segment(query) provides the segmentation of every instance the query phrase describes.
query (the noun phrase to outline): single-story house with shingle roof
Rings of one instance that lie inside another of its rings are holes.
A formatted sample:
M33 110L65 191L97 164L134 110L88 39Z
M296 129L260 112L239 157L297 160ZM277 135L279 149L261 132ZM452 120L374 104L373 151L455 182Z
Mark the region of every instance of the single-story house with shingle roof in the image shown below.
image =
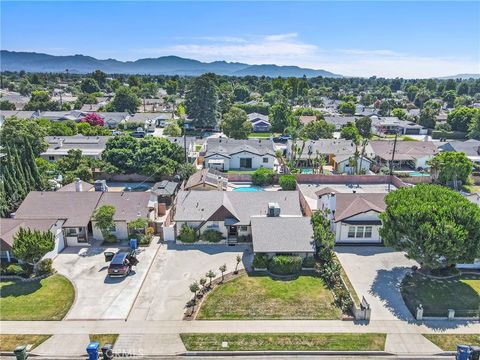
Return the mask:
M436 144L439 150L443 152L460 152L465 154L469 160L477 164L480 164L480 140L470 139L466 141L457 141L457 140L445 142L440 142Z
M107 141L113 137L109 136L85 136L81 134L71 136L48 136L44 138L48 144L47 150L41 154L41 157L48 161L56 161L67 155L69 150L82 150L82 155L97 159L101 159L101 153L105 150Z
M410 169L429 168L428 161L432 159L436 154L440 152L434 142L428 141L397 141L395 149L394 162L394 169L400 169L405 168ZM392 158L394 143L394 141L388 140L378 140L376 141L370 141L367 153L368 156L381 166L389 166L388 165Z
M208 138L205 146L204 167L211 168L222 171L227 171L232 169L253 170L263 167L273 169L276 161L274 144L271 139L255 139L241 140L222 138Z
M43 258L54 258L57 254L63 250L66 245L63 234L62 227L65 221L62 219L24 219L2 218L0 220L0 257L2 262L14 262L15 258L12 251L13 244L15 236L21 228L44 232L50 231L53 235L55 243L54 249L46 254Z
M269 122L269 118L267 115L263 115L258 113L251 113L247 115L252 125L253 131L254 132L269 132L271 128L271 123Z
M227 190L228 179L225 174L210 168L205 168L191 175L185 184L183 189L187 191L190 190L196 190L200 191L207 190L218 190L222 191Z

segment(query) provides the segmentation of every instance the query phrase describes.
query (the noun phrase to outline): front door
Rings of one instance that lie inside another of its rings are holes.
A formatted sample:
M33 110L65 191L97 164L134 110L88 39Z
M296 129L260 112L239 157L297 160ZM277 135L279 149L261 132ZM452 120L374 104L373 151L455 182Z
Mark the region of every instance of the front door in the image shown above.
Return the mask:
M238 230L236 226L229 226L229 231L228 233L229 237L237 237L238 233Z

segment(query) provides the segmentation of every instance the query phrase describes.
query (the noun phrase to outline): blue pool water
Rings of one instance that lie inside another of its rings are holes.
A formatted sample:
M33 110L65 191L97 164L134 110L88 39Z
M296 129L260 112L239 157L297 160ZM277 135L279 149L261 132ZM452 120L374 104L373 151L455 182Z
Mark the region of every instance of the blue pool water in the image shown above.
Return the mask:
M301 169L301 174L313 174L313 169L305 168L306 169Z
M408 176L415 177L426 176L430 176L430 174L429 173L413 172L408 174L410 175Z
M263 189L256 186L250 185L246 186L245 186L234 188L233 191L242 192L249 192L264 191Z

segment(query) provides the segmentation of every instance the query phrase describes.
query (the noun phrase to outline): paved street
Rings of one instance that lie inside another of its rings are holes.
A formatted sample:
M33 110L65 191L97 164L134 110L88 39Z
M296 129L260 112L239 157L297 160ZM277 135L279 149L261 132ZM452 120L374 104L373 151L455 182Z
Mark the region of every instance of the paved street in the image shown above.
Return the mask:
M404 320L409 322L414 319L404 302L400 292L400 282L413 265L418 265L415 261L409 260L400 252L396 252L391 249L386 247L370 246L343 246L334 248L338 257L360 299L364 296L371 307L371 320Z
M153 242L149 248L142 248L138 257L139 263L127 278L108 278L107 273L108 263L105 262L103 252L107 250L117 251L119 248L89 247L91 248L69 247L55 258L54 267L58 272L68 277L75 286L76 294L75 301L65 320L71 320L75 319L82 320L126 319L128 315L157 250L159 245Z

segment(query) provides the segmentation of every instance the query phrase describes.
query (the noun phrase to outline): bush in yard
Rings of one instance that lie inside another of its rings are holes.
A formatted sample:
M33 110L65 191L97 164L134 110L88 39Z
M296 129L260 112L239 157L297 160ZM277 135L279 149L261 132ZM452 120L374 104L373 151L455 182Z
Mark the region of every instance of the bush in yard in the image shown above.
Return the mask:
M270 169L264 168L259 168L253 173L252 177L252 181L254 185L260 186L264 186L269 185L273 183L274 173L274 171Z
M104 238L104 242L107 243L116 243L118 240L116 236L112 234L107 234Z
M252 264L255 270L256 269L265 269L269 266L268 265L269 260L267 255L263 254L255 254L253 260Z
M52 259L44 259L40 261L37 266L37 273L40 275L51 274L53 271L53 263Z
M187 243L192 243L198 240L197 239L197 238L195 230L186 224L183 224L181 228L180 233L178 237L180 241Z
M6 269L6 274L11 275L21 276L24 275L25 272L23 268L19 265L15 264L10 264Z
M222 233L216 230L210 229L211 230L206 230L200 237L200 239L209 242L216 243L220 241L223 238Z
M302 267L307 268L314 268L316 261L314 257L312 256L308 256L304 258L302 262Z
M296 190L296 177L293 175L284 175L279 178L279 183L283 191L284 190Z
M268 270L272 273L278 275L291 275L296 274L300 272L302 267L302 258L298 256L273 256L268 265Z
M333 287L333 292L335 296L335 305L342 309L343 312L346 312L350 310L353 304L352 298L342 283L338 283Z

